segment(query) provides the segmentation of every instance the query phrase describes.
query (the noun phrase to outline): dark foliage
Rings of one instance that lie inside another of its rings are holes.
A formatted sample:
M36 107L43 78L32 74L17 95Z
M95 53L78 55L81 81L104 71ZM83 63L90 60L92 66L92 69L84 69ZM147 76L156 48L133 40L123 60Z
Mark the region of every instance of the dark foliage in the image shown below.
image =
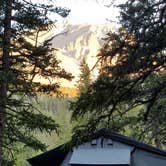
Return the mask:
M89 86L92 81L91 80L91 74L90 69L87 63L86 62L85 58L83 58L80 64L80 69L79 67L80 71L79 80L77 82L77 86L79 93L80 94L86 92Z
M50 43L51 38L42 43L38 44L39 33L45 31L49 31L54 25L48 16L50 12L55 12L64 17L66 17L70 11L70 10L59 7L55 7L50 5L36 4L32 4L31 2L24 0L0 0L0 164L1 162L3 153L2 146L5 151L12 148L12 143L20 142L37 150L45 150L46 146L34 137L33 133L35 130L43 132L43 131L50 132L53 130L57 130L58 126L51 118L44 115L36 108L32 105L36 100L35 96L39 93L57 93L59 85L50 83L46 85L42 84L41 81L34 81L36 76L40 76L46 79L55 78L62 78L70 80L72 76L59 66L59 62L56 58ZM28 41L28 37L35 35L35 39L34 43Z
M128 125L133 129L134 136L141 136L142 139L147 142L155 145L161 148L161 144L165 144L165 119L166 85L166 49L166 4L164 0L149 0L145 1L139 0L129 0L124 4L119 6L121 10L121 15L120 19L121 27L117 32L111 32L107 35L106 42L98 56L101 65L100 72L101 73L98 78L90 87L87 92L81 95L76 102L72 104L74 111L73 118L78 118L85 115L85 114L90 111L91 117L84 126L76 128L75 137L82 129L89 132L95 130L102 125L111 127L113 129L119 131L124 131ZM131 111L136 110L134 114Z

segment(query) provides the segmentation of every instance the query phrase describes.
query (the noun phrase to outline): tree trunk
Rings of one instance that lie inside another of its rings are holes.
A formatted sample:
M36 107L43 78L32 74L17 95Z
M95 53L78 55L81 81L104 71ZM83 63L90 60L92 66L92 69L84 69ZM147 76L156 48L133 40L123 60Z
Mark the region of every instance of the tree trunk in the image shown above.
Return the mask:
M3 78L5 77L6 78L2 81L4 82L0 84L0 120L0 165L2 165L3 153L3 143L4 139L5 121L5 114L7 102L7 98L8 84L8 75L10 67L9 63L10 53L10 48L11 30L11 26L12 8L12 1L14 0L6 0L5 3L6 4L5 9L4 29L3 44L2 64L2 74L4 75Z

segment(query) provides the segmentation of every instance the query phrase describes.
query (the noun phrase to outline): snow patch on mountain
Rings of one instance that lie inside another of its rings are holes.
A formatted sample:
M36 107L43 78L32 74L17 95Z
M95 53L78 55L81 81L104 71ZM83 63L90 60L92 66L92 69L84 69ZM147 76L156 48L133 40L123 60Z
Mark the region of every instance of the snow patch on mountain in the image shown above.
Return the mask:
M109 24L98 24L94 25L84 24L72 25L68 23L67 23L61 27L58 28L62 31L58 33L54 31L54 37L51 43L52 43L52 47L57 48L60 50L55 52L55 56L61 61L61 65L67 72L71 72L75 77L71 82L64 80L60 80L61 85L67 87L74 87L76 84L80 72L79 69L80 62L84 57L90 68L91 69L93 68L96 63L97 59L96 55L98 54L101 47L104 42L102 39L107 33L115 29ZM95 77L97 74L97 69L96 69L92 71L92 75Z

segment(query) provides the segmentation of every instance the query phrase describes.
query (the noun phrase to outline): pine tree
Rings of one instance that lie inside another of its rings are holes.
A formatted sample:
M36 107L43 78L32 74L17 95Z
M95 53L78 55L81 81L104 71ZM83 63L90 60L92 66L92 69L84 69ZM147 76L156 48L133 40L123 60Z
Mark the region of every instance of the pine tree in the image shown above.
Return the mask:
M66 18L70 10L59 7L54 7L50 5L36 4L32 4L31 2L24 0L5 0L7 1L1 0L0 3L0 71L0 165L3 165L3 151L13 144L11 143L20 142L35 149L39 149L43 150L47 147L33 136L33 131L37 130L50 132L53 130L57 130L58 125L49 117L43 115L32 104L35 99L34 97L39 93L49 93L52 91L56 93L59 86L58 84L49 84L45 85L40 82L34 82L35 75L41 76L48 80L51 78L63 78L71 80L72 76L59 66L59 61L56 59L50 44L50 39L39 45L37 43L39 31L48 31L53 26L53 22L49 20L48 16L49 12L55 12ZM36 34L36 44L29 43L26 37Z
M87 91L89 86L90 86L91 80L91 75L89 67L87 63L86 62L85 58L83 58L80 64L80 72L79 79L77 83L78 83L77 85L79 92L79 94L84 93Z
M80 97L75 103L73 117L77 118L89 112L91 113L92 117L84 126L84 130L95 131L103 122L107 122L108 126L117 129L114 122L119 114L118 123L121 119L126 120L126 115L143 105L144 109L138 115L138 111L134 114L139 116L132 119L134 120L126 122L127 123L135 128L141 124L141 126L139 134L144 136L144 142L148 134L149 140L153 140L151 143L161 148L161 143L165 144L165 139L166 135L165 131L165 121L162 119L165 118L165 105L166 97L165 93L166 87L166 54L165 56L166 40L165 36L166 34L166 4L164 0L144 1L140 0L129 0L124 4L120 5L121 13L120 21L121 27L118 31L109 33L106 39L106 43L101 50L101 52L98 56L102 65L101 66L101 73L97 80L93 83L87 93L80 96ZM124 130L126 125L120 126ZM150 125L146 126L148 122Z

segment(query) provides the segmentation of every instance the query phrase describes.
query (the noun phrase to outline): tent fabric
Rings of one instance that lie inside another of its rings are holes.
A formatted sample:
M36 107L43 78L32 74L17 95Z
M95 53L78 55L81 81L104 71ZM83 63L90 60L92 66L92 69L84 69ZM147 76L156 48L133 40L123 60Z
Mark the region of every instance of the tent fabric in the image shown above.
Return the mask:
M102 165L98 165L97 163L96 165L90 165L90 164L82 165L82 164L71 164L70 166L131 166L129 164L121 164L120 165L119 164L117 165L117 164L116 165L113 165L111 164L111 165L104 165L102 164ZM69 166L69 165L68 165Z
M131 165L134 166L166 166L166 157L165 157L151 153L141 150L137 149L133 154L131 157Z
M166 158L166 151L162 150L147 144L137 141L132 138L125 136L115 132L108 128L102 128L93 134L91 134L91 139L95 139L101 137L112 139L112 140L120 142L125 144L130 145L136 148L144 150L150 152L163 156L165 156Z
M28 162L33 166L52 166L52 162L53 163L56 165L60 165L61 163L65 158L68 153L69 152L65 149L65 145L62 145L58 147L49 151L39 155L32 158L28 159Z
M132 164L131 162L131 166L166 166L166 151L161 150L143 143L142 143L130 138L114 132L111 130L107 128L103 128L92 134L91 135L85 142L88 142L94 139L99 138L105 138L110 139L116 142L119 142L125 145L128 145L136 149L136 152L131 152L133 153L133 157L131 158ZM27 160L33 166L45 166L50 165L48 166L60 165L66 158L66 157L70 151L70 149L65 149L64 151L64 147L66 144L63 145L58 147L52 150L46 152L42 154ZM146 152L149 155L142 155ZM141 151L141 155L140 152L137 151ZM150 155L151 157L147 156ZM156 163L158 162L159 164Z
M69 163L71 164L92 165L129 165L130 163L130 155L131 151L128 149L108 149L103 148L93 149L79 149L79 148L74 150L70 160Z

